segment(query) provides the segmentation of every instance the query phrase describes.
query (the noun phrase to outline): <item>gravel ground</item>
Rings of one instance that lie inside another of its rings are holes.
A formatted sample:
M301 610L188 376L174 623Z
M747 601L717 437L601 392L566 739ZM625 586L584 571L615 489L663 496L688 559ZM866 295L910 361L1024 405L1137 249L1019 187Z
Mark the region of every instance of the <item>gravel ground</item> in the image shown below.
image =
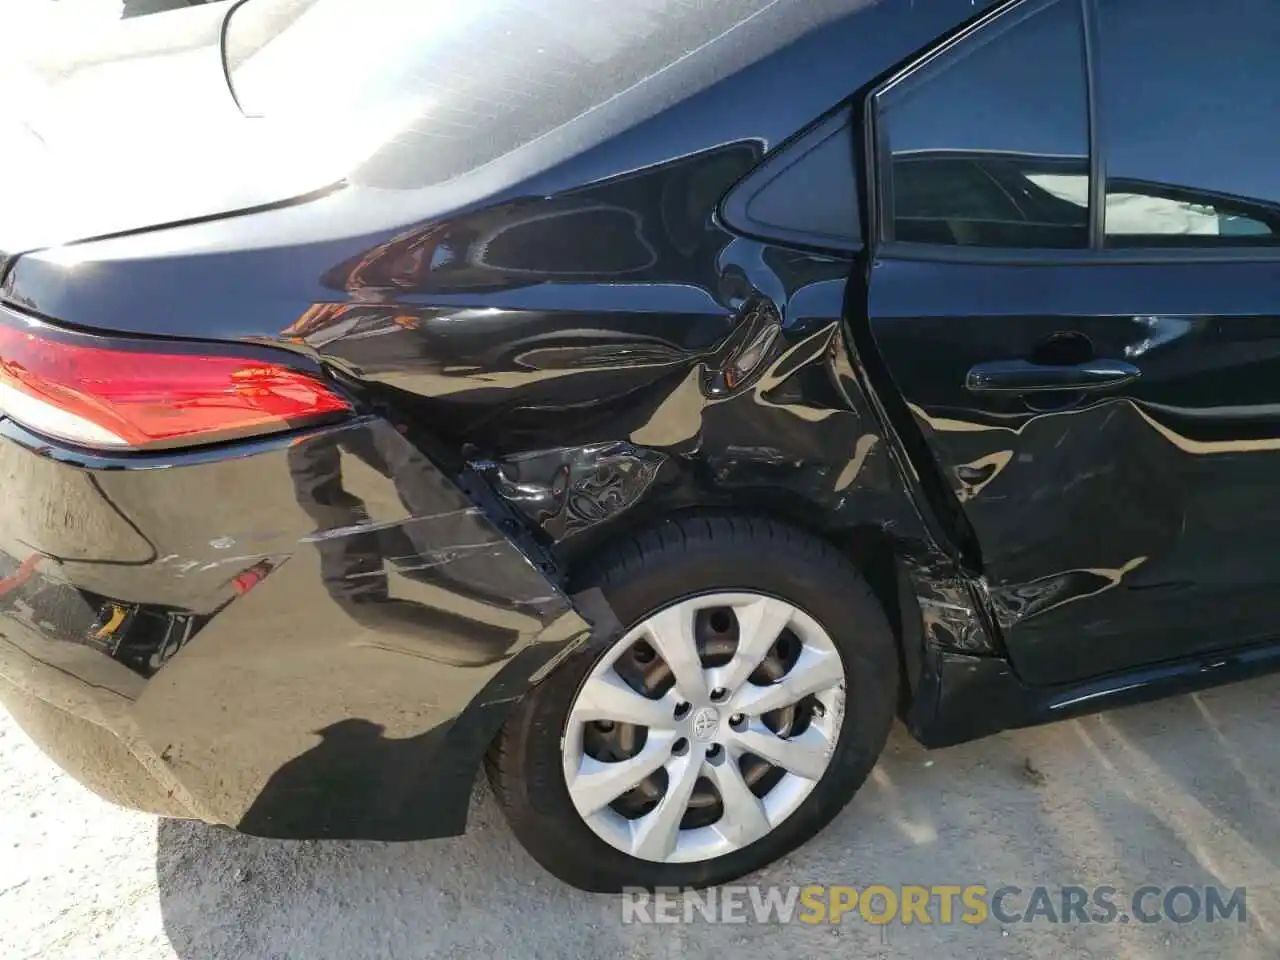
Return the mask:
M1280 754L1273 743L1280 712L1280 677L927 753L899 729L867 787L826 832L791 856L750 880L761 883L939 884L1112 885L1129 892L1142 884L1247 886L1248 922L1004 926L993 920L979 927L869 926L854 918L836 926L624 925L618 899L571 891L541 871L514 843L485 787L475 790L471 830L465 838L409 844L273 842L192 823L159 820L111 807L59 772L0 710L0 958L24 958L341 958L459 956L700 958L749 949L752 958L937 956L941 957L1274 958L1280 953Z

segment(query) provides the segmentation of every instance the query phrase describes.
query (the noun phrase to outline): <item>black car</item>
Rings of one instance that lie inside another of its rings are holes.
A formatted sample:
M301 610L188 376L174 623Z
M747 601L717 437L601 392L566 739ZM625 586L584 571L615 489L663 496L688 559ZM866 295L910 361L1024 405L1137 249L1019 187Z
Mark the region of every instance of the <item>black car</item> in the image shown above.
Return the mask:
M398 0L250 0L123 24L92 47L34 66L43 94L8 97L4 116L0 344L0 700L47 751L93 789L121 803L269 837L411 839L459 834L481 764L519 840L554 874L581 888L717 884L757 868L817 834L870 774L895 716L930 747L1257 674L1280 667L1280 100L1280 8L1271 0L715 0L554 0L453 4Z

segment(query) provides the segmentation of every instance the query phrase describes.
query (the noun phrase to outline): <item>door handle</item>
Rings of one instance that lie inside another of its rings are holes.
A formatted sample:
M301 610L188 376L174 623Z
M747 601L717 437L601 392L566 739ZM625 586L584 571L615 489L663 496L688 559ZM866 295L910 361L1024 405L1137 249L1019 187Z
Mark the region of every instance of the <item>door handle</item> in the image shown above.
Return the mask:
M965 383L966 390L975 393L1008 393L1021 394L1054 391L1084 392L1108 389L1136 380L1142 374L1138 367L1128 362L1108 359L1096 359L1072 365L1036 364L1020 359L993 361L977 364L968 371Z

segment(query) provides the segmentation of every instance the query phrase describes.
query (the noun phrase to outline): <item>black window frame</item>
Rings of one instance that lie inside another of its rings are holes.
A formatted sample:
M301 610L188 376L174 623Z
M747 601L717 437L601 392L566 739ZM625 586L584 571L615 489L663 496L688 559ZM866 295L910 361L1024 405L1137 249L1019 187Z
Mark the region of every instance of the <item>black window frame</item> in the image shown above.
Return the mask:
M1109 247L1105 245L1106 147L1099 121L1099 90L1097 56L1098 21L1095 0L1013 0L994 8L873 87L866 95L863 103L865 168L868 235L864 240L878 255L893 259L992 264L1026 265L1209 262L1272 262L1280 260L1280 246L1166 247ZM1088 248L1072 249L980 247L918 243L892 240L892 152L881 115L881 96L929 66L952 57L992 29L1004 30L1011 15L1021 20L1053 4L1078 2L1082 18L1090 180Z

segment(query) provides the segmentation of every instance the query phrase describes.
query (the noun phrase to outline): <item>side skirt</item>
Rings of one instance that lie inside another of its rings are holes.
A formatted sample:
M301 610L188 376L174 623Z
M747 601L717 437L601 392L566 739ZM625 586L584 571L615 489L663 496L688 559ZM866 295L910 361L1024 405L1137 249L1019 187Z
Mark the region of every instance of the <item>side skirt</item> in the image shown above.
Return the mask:
M903 717L915 738L929 748L953 745L1012 728L1032 726L1280 672L1280 641L1234 651L1165 662L1068 685L1032 688L1019 680L1008 661L1001 658L976 656L929 648L918 688Z

